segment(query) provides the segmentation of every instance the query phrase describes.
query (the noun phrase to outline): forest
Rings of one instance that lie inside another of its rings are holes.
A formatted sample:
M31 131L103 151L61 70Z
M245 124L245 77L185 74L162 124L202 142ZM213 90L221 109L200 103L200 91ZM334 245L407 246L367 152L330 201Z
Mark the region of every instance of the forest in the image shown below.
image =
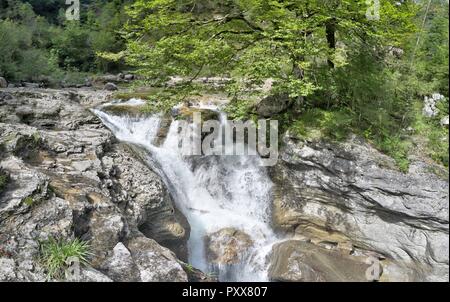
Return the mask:
M274 83L271 93L281 99L288 99L288 108L272 117L281 121L283 129L305 136L317 133L333 140L342 140L351 132L363 136L380 150L393 157L402 171L408 169L408 152L418 141L425 146L426 155L448 167L448 128L440 126L448 111L448 1L381 1L378 21L366 17L367 1L326 1L238 0L216 1L188 0L135 0L81 0L80 20L65 20L67 6L63 0L0 0L0 75L10 82L32 81L51 87L82 83L90 76L131 71L141 76L141 85L160 86L172 77L183 77L186 81L174 88L148 96L158 110L168 108L186 96L201 93L203 87L193 80L200 77L219 77L230 79L222 90L233 99L226 110L233 119L251 119L257 117L253 106L260 87L268 78ZM446 99L437 103L439 112L426 119L422 113L424 97L440 94Z

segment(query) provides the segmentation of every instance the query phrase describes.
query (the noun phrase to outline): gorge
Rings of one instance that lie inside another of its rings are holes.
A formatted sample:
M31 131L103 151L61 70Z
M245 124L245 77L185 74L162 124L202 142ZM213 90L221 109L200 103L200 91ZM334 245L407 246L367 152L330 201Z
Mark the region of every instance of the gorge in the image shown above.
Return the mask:
M180 117L144 113L136 109L144 103L139 100L117 100L112 93L90 88L53 90L49 89L9 88L0 90L0 172L8 176L8 181L0 194L0 281L41 281L49 279L45 266L39 261L40 243L51 237L67 240L78 238L89 242L92 256L81 269L80 281L367 281L367 271L371 266L370 259L376 259L381 268L379 281L448 281L448 178L439 166L412 155L409 173L399 171L392 159L376 150L362 139L354 135L342 143L302 139L288 132L283 134L278 163L272 167L260 166L260 156L183 156L178 150ZM222 124L227 120L217 105L207 103ZM205 103L199 102L190 106L204 108ZM110 110L112 106L120 106L122 110Z

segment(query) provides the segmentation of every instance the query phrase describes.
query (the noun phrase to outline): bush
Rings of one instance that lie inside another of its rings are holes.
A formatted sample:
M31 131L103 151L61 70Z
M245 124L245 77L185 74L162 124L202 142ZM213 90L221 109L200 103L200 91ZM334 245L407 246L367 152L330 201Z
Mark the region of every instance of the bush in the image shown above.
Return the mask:
M40 244L40 259L42 264L46 270L49 279L62 279L64 276L64 270L68 268L67 262L70 258L74 257L79 259L80 264L85 265L89 263L88 259L91 254L89 253L90 248L89 244L76 238L72 240L59 240L51 238L47 241Z

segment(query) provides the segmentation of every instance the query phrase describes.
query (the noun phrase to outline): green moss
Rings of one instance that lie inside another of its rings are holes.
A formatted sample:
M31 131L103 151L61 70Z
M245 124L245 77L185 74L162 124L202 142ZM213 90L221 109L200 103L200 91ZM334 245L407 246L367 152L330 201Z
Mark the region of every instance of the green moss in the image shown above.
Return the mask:
M23 202L24 204L31 207L32 205L33 207L34 201L33 197L29 196L25 198L24 197Z

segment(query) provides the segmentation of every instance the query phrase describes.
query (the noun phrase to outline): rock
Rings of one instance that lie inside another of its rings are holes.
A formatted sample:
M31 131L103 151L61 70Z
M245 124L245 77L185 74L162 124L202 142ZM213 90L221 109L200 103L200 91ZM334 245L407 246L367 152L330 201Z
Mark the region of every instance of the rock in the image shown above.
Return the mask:
M132 259L130 251L123 245L120 241L113 249L113 253L102 265L102 271L112 279L117 282L137 282L141 280L139 271L137 266Z
M23 87L28 88L30 88L35 89L40 88L40 84L36 83L24 82L23 85Z
M4 273L12 281L46 281L45 270L39 261L39 242L52 237L68 240L75 238L89 241L91 254L90 266L82 269L82 281L141 280L141 272L145 280L184 281L188 278L174 254L159 244L170 247L183 259L187 258L186 242L189 235L189 225L184 217L174 207L171 197L160 177L154 173L145 161L147 155L142 150L119 143L112 134L88 108L107 102L112 94L104 91L78 90L54 90L20 88L0 93L0 170L8 175L9 180L0 194L0 257L11 258L15 262L14 274ZM140 234L143 248L142 253L130 249L129 253L122 242L130 242L131 234ZM146 236L156 239L146 243ZM126 262L128 271L124 268Z
M292 103L292 99L287 95L271 95L264 98L255 106L256 112L259 116L267 118L283 112L289 108Z
M300 241L290 240L278 244L273 247L269 272L269 276L272 281L291 282L358 282L369 281L366 277L366 273L369 269L369 265L365 263L363 258L354 257L335 251L331 251L321 247L316 246L310 243Z
M237 264L242 260L242 256L247 252L249 248L253 246L253 241L249 235L239 230L231 228L227 228L208 235L205 239L206 254L207 256L208 262L216 264Z
M445 98L443 95L436 93L429 97L425 96L424 100L423 115L426 117L430 118L435 117L439 114L439 110L436 105L441 100Z
M135 80L133 79L135 78L133 74L127 74L125 75L124 76L124 80L129 81Z
M4 258L0 258L0 280L1 282L10 281L14 281L16 278L15 267L15 263L13 259Z
M144 282L187 282L188 278L186 273L178 262L174 254L169 250L160 246L153 240L142 236L138 236L129 240L127 246L130 251L134 261L138 267L141 279Z
M449 117L448 115L446 116L445 117L441 119L440 124L441 126L446 127L448 128L449 126Z
M0 78L0 88L6 88L8 87L8 83L5 78L1 77Z
M373 252L385 257L407 271L414 270L417 280L448 280L449 245L448 240L448 222L449 218L448 203L448 181L442 179L426 170L412 170L407 175L396 170L393 160L377 151L362 141L355 138L342 144L300 141L284 137L285 146L281 153L281 160L277 166L272 169L272 178L275 184L275 195L273 207L273 220L276 227L285 230L295 230L296 234L317 243L349 244L366 252Z
M92 167L92 161L87 160L85 161L73 162L72 165L76 170L80 172L84 172L88 170Z
M118 90L118 89L117 85L111 82L109 82L105 84L104 89L105 90L110 91L114 91Z
M83 267L81 270L81 280L79 281L86 282L114 282L109 277L105 275L91 267Z
M108 252L114 248L118 242L125 238L127 230L127 226L123 217L112 209L105 208L105 209L95 211L92 215L89 225L89 233L85 238L91 242L91 247L94 258L92 261L94 267L98 266L107 256Z
M4 101L12 100L13 98L12 94L7 92L0 91L0 103Z

